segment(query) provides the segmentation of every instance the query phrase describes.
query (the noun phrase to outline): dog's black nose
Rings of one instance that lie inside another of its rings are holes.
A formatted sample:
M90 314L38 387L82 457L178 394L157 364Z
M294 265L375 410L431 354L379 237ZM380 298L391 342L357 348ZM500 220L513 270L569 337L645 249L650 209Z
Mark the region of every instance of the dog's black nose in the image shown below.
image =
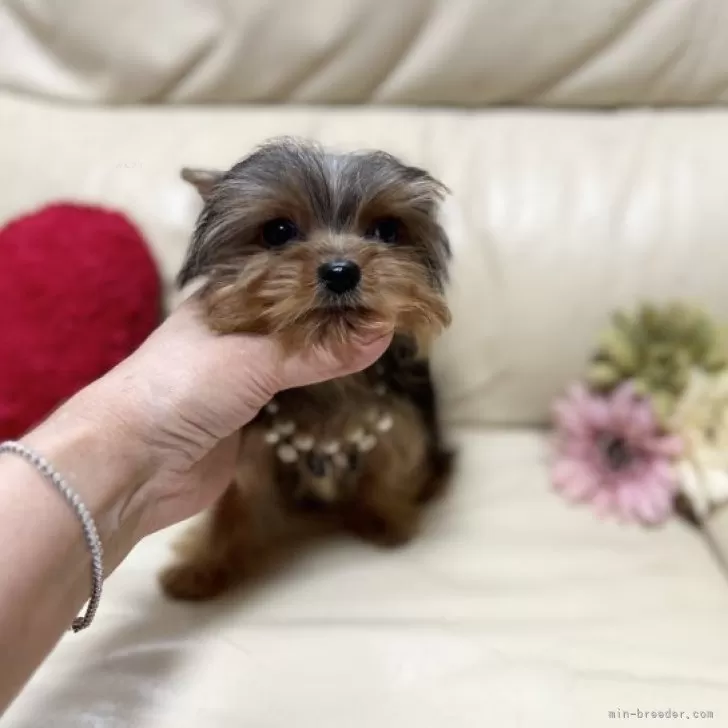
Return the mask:
M351 291L356 288L361 278L361 272L359 266L352 261L346 260L336 260L321 265L318 270L319 277L329 291L338 294L342 294Z

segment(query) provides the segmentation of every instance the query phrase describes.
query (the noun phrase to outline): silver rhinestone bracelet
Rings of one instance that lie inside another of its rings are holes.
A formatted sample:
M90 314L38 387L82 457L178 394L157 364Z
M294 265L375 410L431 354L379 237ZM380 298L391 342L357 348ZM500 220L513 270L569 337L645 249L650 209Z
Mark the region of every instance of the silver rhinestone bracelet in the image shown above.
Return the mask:
M71 625L72 631L78 632L88 627L93 620L99 604L102 591L104 574L103 563L103 547L93 517L78 495L45 458L20 442L8 441L0 443L0 454L9 453L20 457L36 469L50 482L69 504L77 516L81 523L85 540L91 555L91 566L92 576L91 595L84 615L76 618Z

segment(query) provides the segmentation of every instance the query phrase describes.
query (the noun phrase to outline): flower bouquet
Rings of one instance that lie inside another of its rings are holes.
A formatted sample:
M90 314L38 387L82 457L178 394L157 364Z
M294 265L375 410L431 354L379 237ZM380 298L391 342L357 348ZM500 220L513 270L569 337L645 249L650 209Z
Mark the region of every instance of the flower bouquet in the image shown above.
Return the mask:
M710 532L723 505L728 505L728 331L699 309L678 302L659 307L645 304L631 315L618 311L601 337L582 381L575 384L553 406L556 450L551 479L556 490L572 501L592 503L598 514L654 526L677 514Z

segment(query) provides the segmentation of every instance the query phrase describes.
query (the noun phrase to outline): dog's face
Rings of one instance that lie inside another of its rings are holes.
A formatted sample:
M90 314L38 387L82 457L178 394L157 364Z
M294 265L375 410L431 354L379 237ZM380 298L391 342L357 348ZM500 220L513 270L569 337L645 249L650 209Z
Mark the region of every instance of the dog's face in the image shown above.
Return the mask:
M442 291L450 252L447 238L436 217L446 188L422 170L405 165L387 153L329 154L313 144L290 140L269 142L224 173L186 169L182 176L195 185L205 201L179 280L182 285L201 275L207 281L201 291L211 327L221 332L245 332L276 335L289 350L323 342L335 347L347 340L352 333L365 337L392 330L409 335L423 348L450 320Z

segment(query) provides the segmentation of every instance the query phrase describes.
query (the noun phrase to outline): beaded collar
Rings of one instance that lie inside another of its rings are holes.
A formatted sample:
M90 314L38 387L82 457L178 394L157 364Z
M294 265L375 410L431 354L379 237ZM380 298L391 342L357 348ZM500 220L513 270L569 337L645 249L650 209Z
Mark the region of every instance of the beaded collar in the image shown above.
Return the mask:
M386 385L380 380L372 388L380 401L367 409L359 420L349 427L337 438L317 439L309 433L301 429L293 419L281 415L279 402L273 399L264 407L268 426L265 435L265 443L275 448L276 459L285 464L292 465L304 457L309 464L314 476L326 469L330 463L340 469L354 469L359 457L373 450L383 435L390 431L394 423L392 415L384 405L388 392ZM377 365L373 371L380 376L384 373L381 365Z

